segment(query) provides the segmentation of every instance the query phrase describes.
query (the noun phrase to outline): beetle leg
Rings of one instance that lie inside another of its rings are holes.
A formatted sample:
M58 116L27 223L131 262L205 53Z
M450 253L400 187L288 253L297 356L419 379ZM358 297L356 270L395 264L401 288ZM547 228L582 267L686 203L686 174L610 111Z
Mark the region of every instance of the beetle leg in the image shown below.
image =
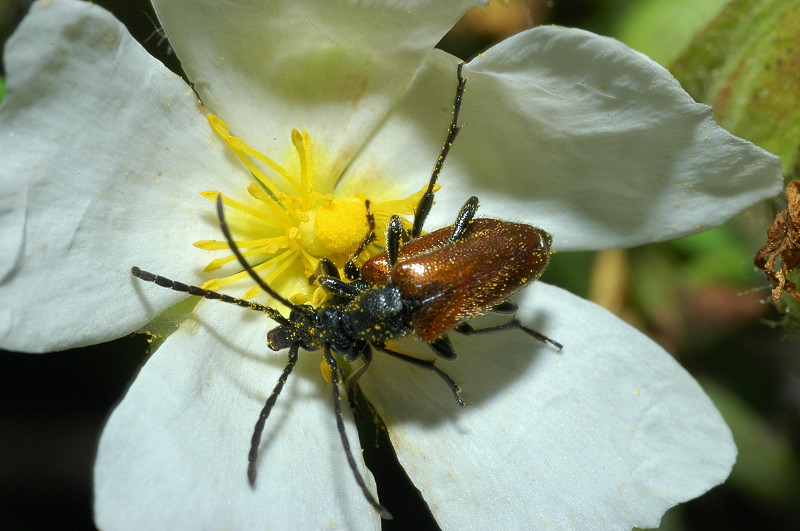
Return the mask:
M375 238L375 220L370 208L371 204L368 198L365 201L366 214L369 230L367 234L345 264L345 275L348 280L355 280L361 277L359 268L355 265L354 261Z
M451 343L446 335L440 337L428 342L428 344L435 353L439 356L446 359L451 360L455 359L457 355L453 348Z
M361 284L349 283L343 281L337 277L327 276L319 276L316 280L321 287L332 294L349 298L353 298L361 292L356 286Z
M460 211L453 226L453 230L450 239L450 243L453 243L460 239L464 234L470 223L475 216L479 205L479 200L475 195L469 198Z
M364 374L372 360L372 349L368 343L364 343L364 347L354 355L346 357L346 361L351 362L360 358L362 363L359 367L351 372L345 379L345 386L350 406L358 421L361 413L356 406L355 397L355 388L360 377Z
M339 392L338 384L340 378L338 365L335 359L331 353L330 348L326 345L324 352L325 359L331 370L331 382L337 428L344 448L347 460L356 481L366 499L380 515L383 519L392 519L392 515L381 505L378 502L367 487L362 476L358 471L344 426L344 422L341 410L341 399Z
M387 252L390 264L393 265L397 262L399 251L401 241L405 241L405 231L402 225L402 222L399 216L395 215L390 218L387 228L386 240Z
M348 387L354 387L368 367L372 360L372 350L369 343L364 342L363 347L351 354L346 356L345 359L349 364L359 358L364 362L363 365L349 374L345 382Z
M431 370L441 377L447 383L460 406L467 406L460 395L461 389L449 375L434 365L434 361L428 360L422 360L406 354L391 350L382 345L375 344L374 347L381 351L406 362L417 366Z
M498 325L477 329L466 323L462 323L453 328L454 330L465 335L469 335L502 330L515 329L519 329L529 335L542 342L549 343L561 351L563 347L562 344L540 333L521 324L518 319L514 318L508 322Z
M315 273L309 277L309 284L313 284L313 283L318 277L325 276L332 277L338 279L340 279L339 271L330 259L323 257L318 263Z
M251 440L251 445L248 457L248 469L247 473L250 486L254 487L257 472L256 465L260 442L265 423L275 403L289 376L297 362L298 357L299 343L295 343L290 346L288 357L288 361L277 383L265 404L256 423Z
M510 314L514 314L518 310L518 306L514 302L506 300L496 305L489 310L497 313Z
M434 188L442 168L445 159L456 138L462 126L458 126L458 115L461 107L463 95L466 83L466 79L462 77L462 69L465 63L461 62L457 68L457 73L458 83L454 102L451 122L448 128L448 133L442 148L435 164L428 186L417 207L415 214L413 229L411 234L412 238L416 238L421 235L423 226L433 204L434 194Z

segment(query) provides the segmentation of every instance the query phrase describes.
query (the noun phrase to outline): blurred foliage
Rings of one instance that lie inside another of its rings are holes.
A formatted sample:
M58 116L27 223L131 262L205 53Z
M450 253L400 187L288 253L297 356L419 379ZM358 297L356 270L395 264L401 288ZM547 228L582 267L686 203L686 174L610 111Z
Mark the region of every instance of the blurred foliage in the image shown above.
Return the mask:
M800 153L800 107L797 103L800 90L800 2L780 0L735 0L695 39L691 46L673 66L673 72L690 94L697 100L713 105L716 119L722 126L780 156L787 174L796 167Z
M760 413L739 396L726 387L710 380L702 382L705 389L729 423L732 430L737 436L737 444L739 448L739 459L729 479L732 486L740 489L750 497L771 506L788 508L796 503L797 494L800 490L800 462L791 441L786 435L772 426Z
M633 48L644 52L654 60L664 65L672 63L697 34L717 15L728 0L641 0L629 4L616 20L612 28L615 36Z

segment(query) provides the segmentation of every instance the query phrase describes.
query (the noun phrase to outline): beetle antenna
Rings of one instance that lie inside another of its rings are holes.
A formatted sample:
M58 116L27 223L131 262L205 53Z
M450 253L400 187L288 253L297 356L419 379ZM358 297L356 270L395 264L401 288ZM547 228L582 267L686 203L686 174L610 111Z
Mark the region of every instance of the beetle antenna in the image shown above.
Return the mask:
M297 362L298 358L299 343L295 343L290 346L288 357L288 361L280 377L271 394L266 401L254 428L253 434L251 440L251 445L248 457L248 466L247 473L250 486L254 488L257 472L256 465L262 433L267 419L276 402L278 397Z
M415 215L414 223L411 235L412 239L421 236L423 226L433 204L434 192L434 187L437 181L445 160L458 134L462 127L458 125L458 117L461 106L466 83L466 79L462 75L462 69L466 62L460 62L457 68L457 73L458 83L453 108L452 118L448 129L448 133L435 165L426 191L419 203Z
M237 298L214 291L172 280L168 278L143 270L136 266L132 266L131 272L134 276L144 281L151 282L174 291L186 293L195 296L203 297L210 300L218 300L249 309L266 313L268 317L282 325L290 325L291 323L276 310L272 308L258 303Z
M379 514L382 518L388 520L393 518L390 512L379 503L368 489L363 478L357 469L347 435L345 431L343 418L341 410L341 399L338 387L339 379L339 369L335 359L331 354L329 346L326 345L324 351L325 359L331 370L331 381L337 427L339 432L348 462L356 482L367 500Z
M246 260L236 245L233 240L228 226L224 216L222 198L221 194L217 196L217 212L221 229L230 248L243 268L247 272L260 288L266 292L275 299L283 304L287 307L293 309L295 305L272 289L252 268Z

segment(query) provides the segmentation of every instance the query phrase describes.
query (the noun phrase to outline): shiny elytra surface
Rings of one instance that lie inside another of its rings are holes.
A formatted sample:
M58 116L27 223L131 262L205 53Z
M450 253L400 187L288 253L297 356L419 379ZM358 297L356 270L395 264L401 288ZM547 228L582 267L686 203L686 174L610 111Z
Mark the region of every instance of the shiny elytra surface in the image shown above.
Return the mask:
M542 274L549 261L551 235L536 227L489 218L479 218L471 221L463 236L453 244L449 242L453 227L446 227L407 242L400 247L398 261L392 268L385 252L370 258L362 268L362 278L373 285L384 285L390 280L400 291L403 297L421 302L421 307L413 316L415 334L424 341L433 340L460 323L489 309L534 281Z

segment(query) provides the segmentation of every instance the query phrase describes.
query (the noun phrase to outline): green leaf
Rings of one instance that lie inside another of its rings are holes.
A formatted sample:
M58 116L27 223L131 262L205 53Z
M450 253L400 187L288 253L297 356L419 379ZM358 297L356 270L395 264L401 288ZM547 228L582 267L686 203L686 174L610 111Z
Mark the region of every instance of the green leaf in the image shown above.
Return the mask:
M160 314L136 332L149 335L150 351L153 352L166 340L168 336L178 329L183 322L187 319L200 299L200 297L189 297L177 303Z
M780 156L783 161L785 174L794 167L800 153L800 107L797 96L800 90L800 2L780 0L734 0L697 38L672 68L674 74L695 99L713 105L716 120L725 128Z

